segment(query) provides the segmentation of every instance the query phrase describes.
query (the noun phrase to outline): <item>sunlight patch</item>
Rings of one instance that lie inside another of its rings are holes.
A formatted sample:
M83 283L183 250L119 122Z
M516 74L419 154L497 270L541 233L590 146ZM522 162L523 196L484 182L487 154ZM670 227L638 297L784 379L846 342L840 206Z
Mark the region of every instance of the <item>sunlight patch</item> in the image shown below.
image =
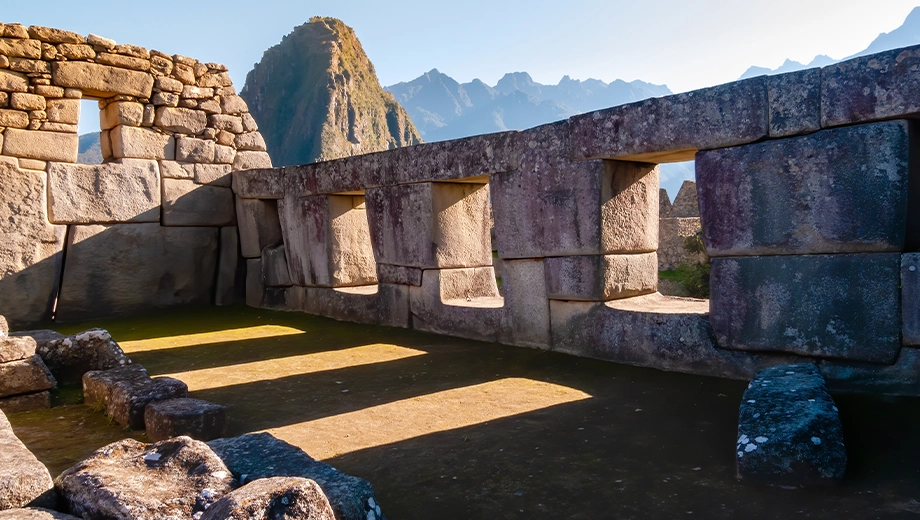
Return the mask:
M140 340L119 342L119 344L126 353L142 352L219 343L225 343L233 341L247 340L304 334L302 330L289 327L274 325L259 326L184 335L172 336Z

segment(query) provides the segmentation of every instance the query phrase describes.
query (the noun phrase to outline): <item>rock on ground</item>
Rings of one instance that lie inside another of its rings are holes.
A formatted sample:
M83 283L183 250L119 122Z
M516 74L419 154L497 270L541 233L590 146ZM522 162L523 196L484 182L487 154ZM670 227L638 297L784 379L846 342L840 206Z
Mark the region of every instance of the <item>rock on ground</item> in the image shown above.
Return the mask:
M224 496L205 511L199 520L260 520L264 519L295 520L334 520L335 516L327 499L317 483L309 479L293 477L275 477L256 480Z
M94 370L105 370L132 363L108 332L102 329L91 329L80 333L66 337L52 331L31 331L20 334L34 338L37 343L37 352L60 384L80 383L84 373Z
M325 494L338 520L385 520L369 481L345 474L326 464L315 460L302 450L267 433L258 433L232 438L214 440L208 444L234 474L244 483L263 478L282 476L301 477L315 480Z
M226 467L207 445L185 436L152 444L144 444L132 439L127 439L110 444L98 450L89 457L61 474L55 480L55 486L62 497L69 513L88 519L137 520L187 519L204 510L234 488L235 481Z
M73 516L48 509L40 508L25 508L23 509L13 509L0 511L0 520L81 520Z
M48 390L56 386L56 382L38 355L34 355L29 358L0 364L0 397L4 397Z
M146 408L144 414L144 420L148 438L156 441L178 436L185 435L200 440L206 441L225 436L226 426L226 412L225 407L203 400L187 398L177 398L151 403Z
M742 480L782 487L802 487L810 485L839 483L844 475L847 459L838 411L826 389L825 382L816 365L804 363L773 366L758 372L745 392L740 409L738 439L736 449L737 475Z
M83 376L84 402L91 405L104 404L107 414L119 424L125 425L137 430L145 429L144 414L148 404L169 399L187 397L188 389L186 384L176 379L167 377L150 378L145 369L139 365L131 364L104 371L89 371Z
M24 507L30 505L52 507L57 503L50 474L47 469L25 446L14 433L11 426L4 413L0 410L0 510Z

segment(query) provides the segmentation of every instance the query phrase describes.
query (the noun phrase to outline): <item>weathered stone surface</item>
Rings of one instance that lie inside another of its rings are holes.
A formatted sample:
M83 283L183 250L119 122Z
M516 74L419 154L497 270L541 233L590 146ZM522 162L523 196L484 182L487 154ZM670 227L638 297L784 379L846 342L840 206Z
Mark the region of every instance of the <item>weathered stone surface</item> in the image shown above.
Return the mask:
M377 275L379 283L389 283L405 285L421 286L422 282L422 276L423 270L418 268L377 263Z
M906 253L901 256L901 297L902 313L901 317L902 329L902 340L904 345L920 345L920 253Z
M742 480L776 486L793 487L839 483L843 479L847 461L842 429L837 409L825 386L824 380L815 364L802 363L775 366L759 371L746 390L740 408L736 453L737 475Z
M526 144L518 170L491 176L491 187L497 249L501 258L534 258L550 256L644 252L655 251L658 240L658 169L654 165L613 161L571 162L566 142L566 124L557 123L522 132L521 138Z
M104 98L119 94L147 98L151 96L154 80L152 75L142 72L92 63L73 61L58 61L51 64L52 83L57 86L81 89L85 95Z
M659 270L671 270L682 264L696 264L703 263L707 258L706 253L692 253L686 249L686 238L694 235L702 229L699 216L692 218L664 218L659 220L659 243L657 254ZM665 293L660 287L663 280L659 280L659 292Z
M914 94L920 86L920 45L855 58L822 68L821 89L821 112L822 128L860 122L915 116L920 112L920 102Z
M161 174L161 178L180 179L194 179L194 167L190 170L186 169L183 164L173 161L168 161L162 160L158 162Z
M41 42L29 39L0 38L0 54L10 57L22 57L34 59L41 59Z
M141 126L143 121L144 105L140 103L132 101L117 101L108 104L101 112L100 123L100 127L104 130L108 130L120 125L135 126Z
M711 324L721 348L740 350L786 352L809 356L881 363L891 363L896 359L900 345L900 255L896 253L713 258L711 272Z
M189 304L209 304L212 296L218 244L217 228L167 227L151 224L133 224L72 226L68 242L67 261L57 309L58 320L72 321Z
M845 361L819 360L818 365L830 391L837 392L915 396L920 396L920 380L916 377L920 370L920 349L913 347L902 347L895 363L891 365L883 365Z
M101 52L96 55L96 63L127 69L148 72L150 69L150 61L146 59L142 59L129 56Z
M105 406L113 400L112 393L116 385L126 381L145 381L151 379L145 368L138 364L130 364L106 370L92 371L83 374L82 381L84 393L84 404L95 407Z
M266 150L266 145L264 140L260 133L255 132L248 133L237 135L235 141L235 147L239 150L264 151ZM240 129L242 132L242 125Z
M176 156L176 146L174 138L170 135L158 132L152 129L120 125L115 127L110 131L111 149L114 158L133 158L163 160L174 160Z
M413 317L412 323L413 328L430 332L485 341L498 342L504 317L504 301L498 292L493 267L424 270L421 287L410 287L410 307Z
M757 77L690 92L641 101L572 117L571 122L572 153L575 160L598 159L605 158L656 163L692 160L695 150L713 149L753 142L767 136L769 131L767 84L765 77Z
M288 270L288 266L285 251L285 247L283 244L275 247L267 247L262 250L262 269L263 285L267 287L285 287L293 285Z
M250 151L238 151L235 156L233 164L233 170L242 170L268 168L272 167L271 159L266 152Z
M505 305L505 321L500 332L500 342L506 344L549 349L551 344L550 325L550 316L545 279L545 267L542 259L523 259L502 261L502 293Z
M255 169L251 170L234 172L232 176L232 184L234 192L238 197L257 199L281 199L285 196L284 177L282 169Z
M34 39L40 40L44 42L53 43L73 43L80 44L85 43L86 38L76 33L59 29L33 25L28 28L29 36Z
M13 109L26 111L45 110L46 108L45 98L39 95L24 93L18 93L14 92L9 97L10 107Z
M260 308L262 304L263 295L265 290L262 280L261 258L247 259L246 264L246 276L245 299L246 305L251 307Z
M767 77L767 84L769 108L769 134L771 138L785 137L817 131L821 128L821 68L813 68L785 74L771 75Z
M0 409L5 413L16 413L50 408L51 406L49 390L40 392L0 398Z
M363 196L346 196L321 195L309 197L287 197L277 203L291 281L297 286L341 287L365 285L377 283L375 258Z
M907 121L894 121L827 130L805 136L699 153L696 165L704 241L710 254L715 256L900 251L904 249L907 229L908 165L911 135Z
M172 179L162 179L162 222L164 226L225 226L234 223L235 213L233 194L229 188L201 185L197 184L190 180Z
M41 508L25 508L23 509L12 509L4 511L0 511L0 520L80 520L79 518L52 510Z
M47 106L46 110L49 122L54 122L72 125L78 124L80 115L80 101L75 99L47 99Z
M680 189L671 207L667 217L672 218L685 218L700 217L697 189L697 182L690 180L684 180Z
M132 363L107 331L102 329L91 329L71 336L53 335L44 334L53 331L36 331L35 340L38 344L37 352L58 382L62 384L79 383L85 373L92 370L105 370Z
M311 479L319 485L329 501L337 520L385 520L370 482L342 473L330 466L314 459L300 449L276 438L267 432L226 439L218 439L207 443L237 477L246 476L245 482L241 479L241 484L269 477L299 477Z
M194 183L214 186L231 187L231 166L227 164L207 164L199 163L194 165Z
M221 306L232 305L235 300L238 263L240 254L238 228L234 227L223 227L220 231L220 249L218 269L215 293L215 305Z
M238 489L223 497L215 503L201 516L201 520L253 520L265 518L276 518L314 520L336 520L333 511L321 489L317 483L308 479L292 477L276 477L256 480Z
M209 163L213 162L215 153L215 143L212 141L187 137L182 137L177 140L176 147L176 159L181 162L202 163Z
M0 125L11 128L18 129L23 129L29 126L29 117L27 113L21 111L4 109L0 109Z
M38 355L34 355L29 358L0 364L0 397L5 397L15 395L38 392L50 389L56 386L56 382L51 373Z
M27 92L29 84L27 76L24 74L6 70L0 70L0 90L11 92Z
M220 497L233 489L235 482L227 468L206 444L186 437L179 437L151 444L144 444L132 439L127 439L110 444L96 451L93 455L64 472L55 479L55 485L62 497L69 512L87 518L106 518L120 520L151 520L171 518L191 518L211 505Z
M657 287L658 273L657 256L655 252L629 255L587 255L547 258L545 262L546 276L546 292L549 299L568 300L603 301L626 298L655 292Z
M74 134L8 128L4 133L3 150L4 155L47 161L76 162L78 147L78 136Z
M396 327L409 328L409 286L390 284L378 284L352 287L331 288L321 287L290 287L285 289L285 307L342 321Z
M50 474L47 469L26 447L15 435L5 414L0 410L0 511L28 506L51 507L55 505L56 499Z
M0 315L0 338L9 334L9 326L5 316Z
M92 404L101 394L106 413L117 423L139 431L145 428L144 416L146 407L154 402L187 397L188 389L186 384L178 380L168 377L151 378L139 370L129 370L131 365L103 371L91 371L84 374L83 378L85 403Z
M144 413L144 422L148 438L154 441L158 441L183 435L199 440L206 441L225 436L226 426L226 412L225 407L203 400L187 398L177 398L149 403Z
M48 167L48 196L51 221L56 224L94 224L124 222L160 222L160 197L158 168L156 162L150 162L147 168L112 163L95 165L85 165L53 163Z
M35 340L29 337L8 336L4 334L0 336L0 363L20 360L29 358L36 354L37 345Z

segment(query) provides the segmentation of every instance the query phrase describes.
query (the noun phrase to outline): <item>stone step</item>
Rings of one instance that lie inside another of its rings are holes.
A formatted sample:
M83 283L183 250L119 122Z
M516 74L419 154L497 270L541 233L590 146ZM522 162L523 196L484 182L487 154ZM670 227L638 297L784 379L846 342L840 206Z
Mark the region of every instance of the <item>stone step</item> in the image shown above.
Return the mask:
M225 407L203 400L187 398L175 398L151 403L145 408L144 419L148 438L154 441L158 441L183 435L199 440L207 441L224 436L226 431L226 412Z
M102 371L90 371L83 376L84 402L92 406L103 405L107 413L117 423L139 431L145 428L144 418L145 410L148 404L169 399L187 397L188 389L186 384L181 381L167 377L151 378L143 367L135 364Z

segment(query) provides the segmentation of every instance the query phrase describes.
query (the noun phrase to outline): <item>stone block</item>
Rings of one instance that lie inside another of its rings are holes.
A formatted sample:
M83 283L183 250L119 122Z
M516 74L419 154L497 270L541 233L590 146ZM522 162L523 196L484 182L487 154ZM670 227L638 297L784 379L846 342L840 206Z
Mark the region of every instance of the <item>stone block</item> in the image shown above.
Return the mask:
M51 407L50 396L49 390L40 392L0 398L0 411L8 414L47 409ZM0 515L0 519L4 518Z
M912 347L902 347L895 363L891 365L884 365L828 360L819 360L818 365L830 391L838 392L886 395L920 396L920 379L916 378L920 370L920 349Z
M912 46L859 57L827 66L822 69L821 88L821 127L829 127L855 123L917 116L920 112L920 100L914 94L920 87L920 46Z
M416 184L391 186L366 190L368 217L374 251L380 262L395 265L422 268L474 267L491 265L491 248L489 230L489 185L461 183L420 183Z
M207 441L226 436L226 411L225 407L203 400L187 398L177 398L150 403L146 408L144 415L145 428L148 438L154 442L180 436L187 436L197 440Z
M49 214L52 224L95 224L125 222L160 222L160 203L159 176L157 164L151 161L146 167L110 163L97 165L85 165L53 163L48 167L48 194Z
M241 252L244 258L259 258L263 249L269 246L274 246L282 243L282 234L277 201L273 200L243 199L237 196L236 203L237 220L239 228Z
M168 77L158 77L155 81L155 88L160 89L161 91L173 93L181 93L183 89L183 85L182 82Z
M56 387L56 382L52 375L38 355L34 355L29 358L0 364L0 397L5 397L15 395L38 392Z
M211 301L217 263L218 233L216 228L164 227L155 223L131 224L72 226L68 239L67 260L57 310L58 320L71 321L138 312L181 305L207 305Z
M920 345L920 253L906 253L901 256L901 266L900 277L902 313L901 318L902 328L901 332L903 345Z
M828 392L823 378L815 364L802 363L775 366L759 371L745 391L739 413L738 439L736 443L736 465L738 478L744 481L788 488L840 483L843 479L847 461L842 428L837 408Z
M247 259L246 264L247 269L246 274L245 301L247 306L258 308L262 307L262 300L265 289L262 280L263 280L261 264L261 258Z
M159 160L176 160L176 146L175 139L170 135L158 132L152 129L118 125L109 132L113 158L135 158Z
M281 169L251 169L253 170L239 171L232 173L232 184L235 196L250 199L280 199L285 196L284 177L283 173Z
M0 161L0 217L0 285L0 313L6 317L15 329L50 318L59 280L66 226L51 225L48 219L45 195L47 177L44 172L25 172L6 162Z
M140 103L132 101L117 101L107 104L101 112L100 127L104 130L109 130L119 125L123 125L136 127L141 126L143 119L144 105Z
M167 161L163 160L158 162L162 178L179 179L194 179L194 168L190 171L184 168L182 164L174 161Z
M10 108L18 110L28 111L41 110L45 110L46 106L45 97L38 95L25 93L14 92L9 97Z
M522 132L521 137L527 145L522 155L519 169L491 176L491 184L496 243L500 258L537 258L550 256L650 252L657 248L659 172L655 165L615 161L571 162L566 144L566 125L557 123Z
M172 132L195 135L203 131L207 125L207 115L202 111L183 108L176 108L164 106L156 109L155 125L163 129ZM182 141L180 138L180 148Z
M347 196L320 195L309 197L287 197L279 201L278 207L291 281L297 286L341 287L373 284L377 282L375 259L363 197L357 196Z
M545 279L545 266L542 259L523 259L502 261L502 293L504 298L505 318L500 334L500 342L504 344L549 349L551 345L549 301L548 300Z
M222 497L204 512L199 520L221 520L231 518L269 518L273 516L280 518L308 518L312 520L335 520L336 517L323 491L316 482L305 478L287 477L273 477L253 481L237 489ZM367 518L377 519L369 515Z
M214 186L231 187L231 166L226 164L210 164L196 163L193 170L195 183L200 184L204 184Z
M692 218L664 218L659 220L659 243L657 252L658 270L673 270L681 264L699 264L707 261L707 255L703 253L692 253L686 249L686 238L694 235L702 230L699 216ZM659 292L664 292L659 286Z
M769 137L774 138L785 137L813 132L821 129L821 68L813 68L784 74L766 76L769 107Z
M31 170L35 171L44 172L47 166L47 161L31 159L23 158L19 158L18 162L20 169L25 170Z
M421 287L409 287L410 309L412 313L412 327L419 330L483 341L498 342L500 337L505 314L503 298L500 296L492 267L478 267L474 268L442 269L425 270Z
M289 308L342 321L405 328L409 328L410 323L409 286L390 284L379 284L353 287L330 288L322 287L291 287L286 289Z
M244 100L240 96L234 95L225 95L221 97L221 105L223 113L236 115L237 114L248 113L248 108Z
M769 130L767 84L766 78L762 76L685 93L650 99L571 117L571 137L574 160L601 159L616 159L652 163L690 161L696 151L733 146L756 141L768 136Z
M239 116L235 116L219 114L215 114L208 117L210 127L236 134L240 134L244 131L243 127L242 120ZM264 148L259 151L265 151Z
M48 99L46 110L49 122L53 122L74 125L78 124L80 115L80 101L75 99Z
M878 253L870 254L740 257L713 258L711 266L711 324L720 347L737 350L783 352L815 357L890 364L897 358L900 342L900 253Z
M65 336L49 331L26 331L38 344L37 352L58 382L63 385L81 382L84 373L94 370L105 370L130 364L130 360L105 329L91 329L71 336Z
M84 95L101 98L105 98L120 94L145 98L151 97L154 80L153 76L148 73L92 63L73 61L58 61L51 64L52 84L67 88L77 88L83 91Z
M74 32L53 28L33 25L28 27L28 33L31 38L39 40L43 42L52 43L68 43L81 44L86 42L86 38Z
M135 70L147 73L150 69L150 61L146 59L137 58L129 56L101 52L96 55L96 63L127 69Z
M29 83L28 78L25 74L7 70L0 70L0 90L8 92L28 92Z
M266 151L266 145L264 140L260 133L256 132L237 135L235 139L235 146L238 150L261 151Z
M60 44L56 47L59 53L69 60L86 60L95 58L96 53L92 45L72 44Z
M275 247L267 247L263 249L261 258L262 262L261 264L263 281L263 285L267 287L285 287L293 285L288 270L288 266L285 251L285 247L283 244Z
M219 144L215 146L215 157L214 162L218 164L222 164L233 165L236 155L236 150L232 147Z
M3 147L3 155L46 161L55 161L75 163L77 158L78 146L78 135L54 132L24 130L9 128L4 132Z
M710 307L705 300L662 296L656 293L648 295L606 302L550 301L553 346L552 350L574 355L663 370L734 379L749 380L766 361L755 355L721 349L715 342L706 315Z
M250 151L238 151L235 156L233 163L233 170L246 170L260 168L271 168L272 166L271 160L269 156L266 152Z
M29 450L19 439L15 434L5 414L0 411L0 511L29 506L37 506L52 507L56 505L57 498L49 471Z
M35 59L41 59L41 42L36 40L28 39L0 38L0 54L10 57L21 57Z
M37 346L36 341L30 337L8 336L4 335L0 337L0 363L12 362L30 358L35 355Z
M137 370L134 365L102 371L89 371L83 377L85 403L92 405L103 403L106 414L119 424L139 431L145 429L144 416L146 407L151 403L171 399L187 397L188 390L186 384L178 380L167 377L150 378L143 369Z
M235 299L236 289L236 278L240 253L238 227L222 227L220 231L220 249L215 294L215 305L221 306L232 305Z
M226 188L196 184L194 181L177 179L162 179L162 222L164 226L226 226L234 223L235 215L234 202L232 190Z
M388 283L406 285L421 286L422 282L422 276L423 270L418 268L377 263L377 276L379 283Z
M657 288L658 272L657 253L643 253L627 255L594 255L545 258L546 286L547 298L561 300L603 301L626 298L655 292Z
M696 166L704 240L709 254L715 256L902 251L906 238L910 142L912 138L908 123L903 120L827 130L804 136L699 153Z
M29 126L29 117L27 113L21 111L4 109L0 109L0 125L11 128L18 129L23 129Z
M200 163L213 163L215 152L215 144L213 141L184 137L180 137L176 143L176 160L181 162Z

